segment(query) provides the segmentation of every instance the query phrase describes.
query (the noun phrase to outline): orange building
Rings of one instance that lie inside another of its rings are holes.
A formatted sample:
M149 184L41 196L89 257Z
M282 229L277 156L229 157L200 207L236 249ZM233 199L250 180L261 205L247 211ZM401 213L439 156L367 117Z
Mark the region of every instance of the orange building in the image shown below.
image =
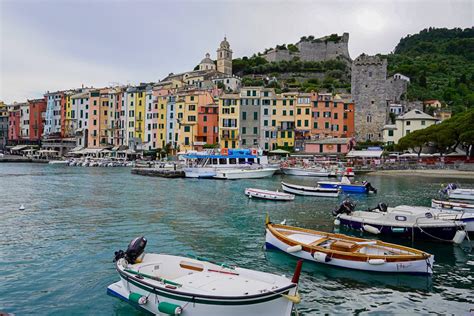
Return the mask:
M195 145L197 148L206 145L211 145L218 144L219 140L219 134L218 130L219 124L219 105L214 103L203 105L198 107L198 128L196 140Z
M331 94L320 94L312 96L312 119L311 133L314 138L324 138L328 137L339 138L352 138L354 135L354 104L352 100L338 95L334 96Z
M89 148L99 148L104 145L108 143L107 127L108 127L108 115L109 102L108 89L100 89L90 91L89 108L88 112L89 118L88 117L89 134Z
M29 108L29 139L32 141L39 141L43 133L44 126L45 114L47 103L45 98L40 99L28 100Z

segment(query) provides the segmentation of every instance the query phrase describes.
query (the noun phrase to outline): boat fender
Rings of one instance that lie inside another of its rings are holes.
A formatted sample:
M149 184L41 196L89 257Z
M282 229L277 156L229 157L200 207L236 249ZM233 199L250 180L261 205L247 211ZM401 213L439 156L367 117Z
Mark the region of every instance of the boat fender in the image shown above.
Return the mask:
M386 261L383 259L369 259L368 262L369 264L374 265L381 265L385 263Z
M147 297L142 295L138 293L131 292L128 297L129 301L140 305L143 305L147 303L148 299Z
M340 224L340 222L339 218L336 218L334 221L334 225L337 226L341 225Z
M326 253L320 252L314 252L312 255L315 261L323 263L326 263L330 261L331 259Z
M182 309L181 306L172 303L164 302L159 302L158 305L158 311L165 314L170 315L179 315L182 313Z
M19 210L25 210L25 207L22 203L19 208Z
M367 224L363 225L363 229L367 232L369 232L369 233L377 235L381 233L381 231L377 228L373 226L369 225L365 225Z
M465 238L466 236L466 232L463 230L458 230L455 235L453 239L453 242L456 244L461 244Z
M302 250L302 246L300 245L294 245L296 246L291 246L287 248L287 252L290 253L294 253Z

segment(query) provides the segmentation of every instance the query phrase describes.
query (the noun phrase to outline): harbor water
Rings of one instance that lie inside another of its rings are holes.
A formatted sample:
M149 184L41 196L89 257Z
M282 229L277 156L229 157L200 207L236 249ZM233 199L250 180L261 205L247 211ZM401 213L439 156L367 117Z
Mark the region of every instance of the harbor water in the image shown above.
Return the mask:
M246 187L278 190L281 179L291 183L315 184L315 179L281 176L265 179L236 181L156 178L132 175L129 168L89 168L39 164L2 163L0 167L0 310L18 315L142 315L139 311L121 301L106 294L106 287L119 279L112 262L114 251L125 249L132 238L143 235L148 239L147 251L180 255L198 255L221 262L288 276L292 275L296 260L282 253L264 250L264 221L267 212L275 223L287 219L287 224L325 231L334 231L331 212L343 199L307 197L298 197L292 202L277 202L248 199L243 193ZM433 242L396 242L435 254L434 276L428 277L359 272L305 263L300 283L301 302L298 306L299 315L332 314L377 314L383 312L391 314L425 314L432 313L466 315L474 308L474 251L469 252L469 243L458 246ZM474 179L459 180L404 176L360 176L360 180L369 180L378 190L378 195L354 196L358 209L375 206L380 201L392 206L403 204L429 206L431 198L436 196L442 183L456 182L467 187L474 187ZM362 236L360 232L342 231L357 236ZM26 207L19 211L21 203Z

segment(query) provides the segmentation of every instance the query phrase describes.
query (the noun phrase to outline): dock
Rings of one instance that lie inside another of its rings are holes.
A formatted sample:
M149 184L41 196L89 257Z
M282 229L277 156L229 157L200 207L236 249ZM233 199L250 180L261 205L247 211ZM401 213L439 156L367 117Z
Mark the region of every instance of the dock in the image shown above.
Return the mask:
M174 178L181 178L185 177L185 175L184 171L180 170L174 170L162 168L133 168L131 171L132 174L155 177Z

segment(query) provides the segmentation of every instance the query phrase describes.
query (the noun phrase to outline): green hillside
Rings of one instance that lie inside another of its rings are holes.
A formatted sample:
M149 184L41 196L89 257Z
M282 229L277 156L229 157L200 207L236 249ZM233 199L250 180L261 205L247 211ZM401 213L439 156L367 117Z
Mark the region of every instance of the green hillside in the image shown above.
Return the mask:
M393 54L387 55L390 74L399 72L410 77L411 81L408 91L408 99L415 100L438 99L448 104L454 112L460 112L466 109L474 107L474 28L463 29L442 29L428 28L415 35L409 35L401 39Z

